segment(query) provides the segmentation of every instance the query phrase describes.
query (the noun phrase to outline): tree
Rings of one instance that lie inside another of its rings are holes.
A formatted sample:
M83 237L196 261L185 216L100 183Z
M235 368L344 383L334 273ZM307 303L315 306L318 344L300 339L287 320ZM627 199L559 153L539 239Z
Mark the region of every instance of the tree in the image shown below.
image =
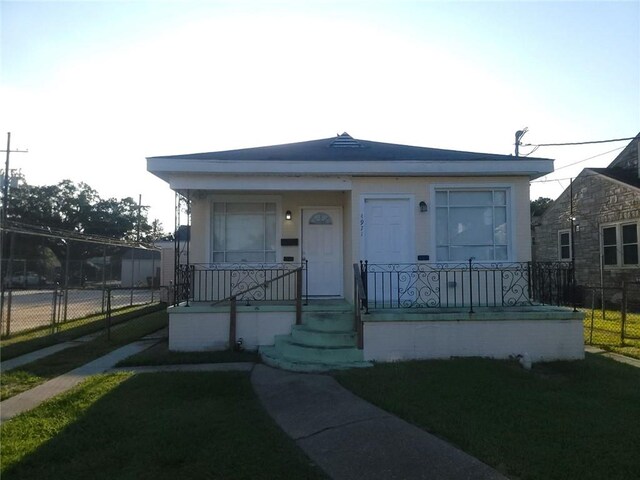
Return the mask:
M130 197L119 199L114 198L102 199L97 192L84 182L76 184L69 180L64 180L55 185L34 186L27 184L23 177L16 188L11 189L8 219L27 224L43 226L55 229L66 230L84 234L105 236L120 240L137 241L139 235L140 242L148 242L162 234L160 222L156 221L150 224L147 217L148 207L140 206Z
M539 197L539 198L530 202L530 208L531 216L540 216L550 207L553 202L553 200L549 198L545 197Z

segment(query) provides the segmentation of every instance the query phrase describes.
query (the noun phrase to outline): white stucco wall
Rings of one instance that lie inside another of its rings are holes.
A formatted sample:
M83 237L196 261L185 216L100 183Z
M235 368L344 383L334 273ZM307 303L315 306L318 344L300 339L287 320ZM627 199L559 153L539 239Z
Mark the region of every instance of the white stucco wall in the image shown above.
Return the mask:
M169 309L169 349L173 351L206 351L223 350L229 347L228 343L229 335L229 313L222 311L215 312L197 307L175 307ZM249 310L239 309L237 316L236 337L243 340L243 348L250 350L257 350L260 345L273 345L275 335L289 334L295 322L295 311L264 311L259 309Z
M572 320L475 321L379 322L365 322L364 327L364 360L383 362L414 359L444 359L454 357L486 357L504 359L511 356L528 354L532 362L584 359L583 325L580 319Z

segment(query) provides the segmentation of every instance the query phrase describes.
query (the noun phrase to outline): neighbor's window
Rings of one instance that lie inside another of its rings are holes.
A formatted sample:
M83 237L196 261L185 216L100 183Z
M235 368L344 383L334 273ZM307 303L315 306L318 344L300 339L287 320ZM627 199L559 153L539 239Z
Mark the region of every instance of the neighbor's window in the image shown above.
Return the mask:
M457 189L436 189L436 234L437 244L436 255L438 261L464 261L472 257L477 261L504 261L508 259L510 226L508 222L507 213L508 189L465 190Z
M611 266L637 266L639 263L639 246L638 223L629 223L607 226L602 228L602 237L603 259L604 265Z
M559 260L571 260L571 241L570 230L562 230L558 232L558 244Z
M638 248L638 224L628 224L626 225L622 225L622 260L623 265L638 265L639 261Z
M213 207L213 249L212 262L276 262L276 203L246 203L214 202Z

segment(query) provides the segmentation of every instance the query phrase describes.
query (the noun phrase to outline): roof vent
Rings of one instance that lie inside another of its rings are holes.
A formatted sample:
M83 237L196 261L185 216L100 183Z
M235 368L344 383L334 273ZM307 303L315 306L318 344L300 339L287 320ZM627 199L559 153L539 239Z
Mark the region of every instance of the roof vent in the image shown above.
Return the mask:
M358 141L351 137L348 133L345 132L340 135L338 135L334 141L330 145L331 147L350 148L358 148L363 147Z

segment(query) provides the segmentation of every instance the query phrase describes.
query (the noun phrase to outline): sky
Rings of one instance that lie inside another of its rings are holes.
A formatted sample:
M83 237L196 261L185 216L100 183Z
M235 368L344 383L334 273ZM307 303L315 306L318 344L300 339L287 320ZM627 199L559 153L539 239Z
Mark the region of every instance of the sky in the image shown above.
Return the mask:
M159 218L168 232L174 228L174 197L167 184L146 171L146 157L203 152L328 138L344 131L359 139L440 148L503 154L513 154L515 131L528 127L523 144L564 143L631 137L640 132L640 2L510 1L475 2L444 1L243 1L149 0L131 1L0 1L0 145L5 149L5 132L11 132L11 149L29 149L29 153L11 153L11 169L21 169L29 184L52 184L64 179L87 183L103 197L131 197L149 206L149 218ZM582 168L608 166L628 141L580 146L542 147L530 155L555 160L555 172L531 184L531 196L556 198ZM523 147L520 154L528 154L534 147Z

